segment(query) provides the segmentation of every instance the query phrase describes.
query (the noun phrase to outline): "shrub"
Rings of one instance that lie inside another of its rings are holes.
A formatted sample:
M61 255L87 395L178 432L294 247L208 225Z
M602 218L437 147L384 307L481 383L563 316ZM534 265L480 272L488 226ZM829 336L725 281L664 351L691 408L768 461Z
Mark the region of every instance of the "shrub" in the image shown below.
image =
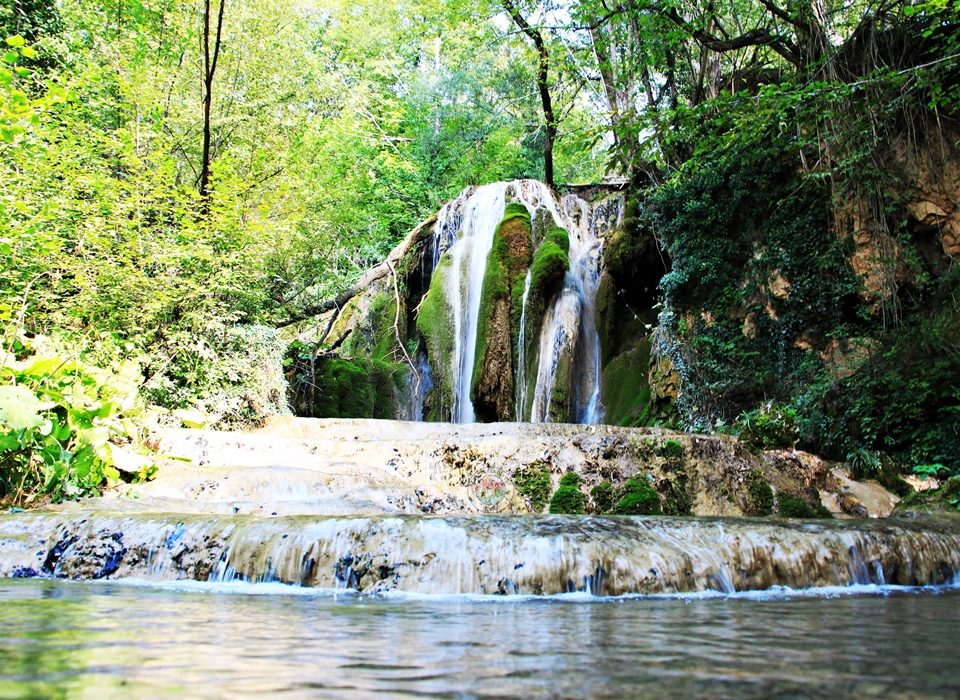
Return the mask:
M43 493L55 501L95 494L101 486L117 481L120 475L113 463L110 441L133 437L136 429L131 419L143 410L137 393L142 379L137 363L118 359L108 367L99 367L78 357L72 358L45 350L35 351L33 345L42 345L43 339L21 339L15 342L15 353L6 354L0 365L0 500L18 504L30 503Z

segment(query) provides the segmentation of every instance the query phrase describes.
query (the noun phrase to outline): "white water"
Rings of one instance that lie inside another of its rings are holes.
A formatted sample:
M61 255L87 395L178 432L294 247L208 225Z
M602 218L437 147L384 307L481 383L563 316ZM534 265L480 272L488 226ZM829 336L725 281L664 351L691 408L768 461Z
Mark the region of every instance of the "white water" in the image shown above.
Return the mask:
M532 274L529 268L525 278L521 309L520 323L518 338L516 384L516 392L517 398L515 408L515 418L518 422L523 420L526 408L527 397L526 382L526 355L525 351L526 339L526 324L527 306Z
M577 195L565 195L560 199L543 183L532 180L519 180L509 183L496 183L468 189L441 209L434 231L433 264L435 269L443 254L451 257L450 273L446 279L445 295L451 308L453 329L453 353L449 361L452 371L452 422L475 422L476 416L470 395L472 374L476 358L477 325L486 264L496 228L502 219L507 201L518 201L526 207L533 218L541 210L548 212L556 224L568 231L570 269L561 292L549 306L539 333L539 355L536 386L530 420L534 422L550 421L550 399L556 379L557 367L565 353L570 357L572 385L569 389L573 405L571 417L574 422L599 423L603 417L600 390L599 338L595 326L595 298L599 279L602 236L611 224L609 213L603 203L597 210ZM531 278L528 271L521 322L515 401L517 420L523 420L526 412L526 302Z
M452 415L453 422L463 423L474 422L476 417L470 395L472 371L475 359L478 316L487 257L492 245L495 230L503 216L507 183L497 183L477 188L471 192L460 206L462 212L457 239L446 249L452 260L451 271L447 281L446 295L451 304L453 315L453 361L454 365ZM437 231L443 233L447 226L446 215L459 209L456 204L449 208L445 207L437 225Z
M605 231L587 202L573 194L562 197L558 221L567 230L570 241L569 255L570 269L566 276L563 289L547 310L541 331L538 374L531 413L531 422L549 422L551 418L551 401L557 378L557 369L565 354L571 363L571 410L566 412L573 422L589 424L599 423L604 416L600 395L601 386L600 347L595 321L596 294L600 276L602 236Z

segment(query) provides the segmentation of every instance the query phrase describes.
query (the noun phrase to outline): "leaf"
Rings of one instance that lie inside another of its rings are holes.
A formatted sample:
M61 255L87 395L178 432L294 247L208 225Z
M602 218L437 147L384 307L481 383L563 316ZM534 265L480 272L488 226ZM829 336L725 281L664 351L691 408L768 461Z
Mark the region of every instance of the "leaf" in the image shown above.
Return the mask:
M21 49L21 55L26 58L31 59L36 58L38 54L36 50L29 46L23 46Z
M40 415L41 405L36 395L26 387L15 385L13 386L0 386L0 421L11 429L16 431L27 430L40 427L45 419Z
M5 38L6 44L12 47L17 48L25 46L26 42L23 36L19 35L16 35Z

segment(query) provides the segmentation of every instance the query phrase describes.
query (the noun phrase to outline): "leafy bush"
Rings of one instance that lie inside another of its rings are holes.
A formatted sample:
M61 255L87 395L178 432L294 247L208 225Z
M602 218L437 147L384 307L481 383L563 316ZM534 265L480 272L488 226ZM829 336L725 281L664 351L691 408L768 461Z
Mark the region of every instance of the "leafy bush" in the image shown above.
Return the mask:
M847 454L847 458L853 478L857 480L871 479L879 476L882 466L880 455L877 453L864 448L858 448Z
M738 433L741 440L749 445L758 449L767 449L777 447L785 447L795 445L799 437L797 417L795 410L789 407L771 402L753 410L741 413L735 423L734 428Z
M83 360L34 350L22 339L15 342L15 352L6 353L0 365L0 500L26 505L43 493L57 501L96 493L101 486L117 481L120 475L113 463L110 440L130 439L137 431L131 419L143 410L137 395L141 377L138 365L131 361L118 360L108 367L98 367Z

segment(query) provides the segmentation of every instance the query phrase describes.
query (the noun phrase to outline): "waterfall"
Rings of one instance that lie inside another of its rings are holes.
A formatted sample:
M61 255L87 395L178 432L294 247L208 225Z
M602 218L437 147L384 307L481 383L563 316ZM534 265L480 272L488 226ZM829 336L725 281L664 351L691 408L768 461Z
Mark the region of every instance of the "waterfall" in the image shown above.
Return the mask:
M540 422L550 421L550 400L556 385L558 367L565 356L570 362L566 380L571 401L570 421L598 424L604 415L600 397L600 361L599 338L595 325L596 292L599 279L602 235L619 221L619 199L612 218L606 201L595 207L578 196L569 194L559 198L543 183L533 180L519 180L468 188L439 211L432 242L433 270L445 254L451 263L443 291L451 311L453 357L432 359L449 365L452 391L450 420L460 423L475 422L476 416L471 397L471 381L477 354L477 331L482 290L488 255L508 200L523 203L533 219L540 210L549 213L554 223L568 231L570 269L560 294L549 303L539 335L535 390L530 420ZM525 282L517 353L515 407L516 420L524 420L527 405L526 308L531 281L529 270ZM415 406L412 415L423 414ZM422 404L423 396L414 399Z
M453 389L452 422L465 423L475 421L474 407L470 397L470 382L476 354L477 323L487 256L492 246L495 229L503 216L507 183L497 183L477 188L470 193L462 204L462 212L457 239L450 244L446 252L453 259L446 294L453 310Z
M570 242L569 254L570 269L565 278L562 290L547 310L541 330L539 363L531 416L531 422L549 422L551 418L551 403L557 379L558 368L565 356L571 364L569 373L571 410L565 413L576 423L599 423L603 418L603 409L600 397L601 377L599 336L595 321L596 295L600 277L601 227L588 202L574 195L564 195L560 208L553 210L559 224L567 230Z
M836 523L717 519L568 516L503 516L409 517L387 516L254 516L145 513L131 514L64 510L21 514L0 519L0 576L49 576L57 578L276 582L329 589L349 588L370 593L397 591L426 594L555 594L578 590L608 596L706 591L735 592L786 586L796 589L827 586L874 585L957 585L960 568L960 531L951 523L871 522Z
M528 269L525 278L520 317L518 339L516 383L516 390L517 398L515 408L515 421L523 421L526 408L527 397L526 384L526 356L525 352L526 338L526 323L527 307L532 275L531 270Z

